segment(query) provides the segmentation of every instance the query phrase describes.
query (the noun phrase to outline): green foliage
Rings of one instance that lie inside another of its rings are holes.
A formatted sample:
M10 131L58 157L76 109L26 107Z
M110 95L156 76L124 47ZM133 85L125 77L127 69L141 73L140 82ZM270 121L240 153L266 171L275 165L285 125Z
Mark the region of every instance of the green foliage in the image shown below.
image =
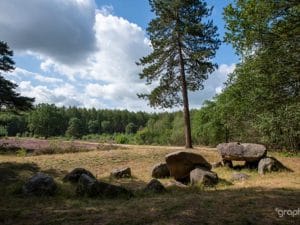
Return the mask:
M138 131L135 136L137 144L141 144L168 145L181 145L179 146L185 145L184 136L184 129L182 117L182 112L177 112L175 113L163 113L149 120L146 127L143 129Z
M130 138L128 134L116 134L114 138L116 142L116 143L121 144L129 144L130 142Z
M205 145L215 145L219 143L220 142L225 142L226 140L226 129L224 123L222 122L222 118L220 114L222 113L222 112L218 106L214 101L207 101L204 105L199 111L195 111L192 118L193 124L193 133L194 141L197 143Z
M88 123L88 129L89 133L94 133L94 134L99 132L101 127L100 128L100 124L98 120L90 120Z
M7 113L2 112L1 114L0 112L0 125L5 126L7 131L7 135L10 136L16 136L18 132L19 133L24 133L26 130L27 123L26 122L26 117L21 115L17 115L10 113L5 112Z
M107 120L101 122L101 126L102 132L107 133L111 133L112 129L111 122L109 121L105 121Z
M170 131L169 143L172 145L184 146L185 145L184 130L184 123L182 113L178 112L180 113L175 113L174 119L173 120L171 124L172 124L172 127Z
M24 114L17 117L12 117L15 119L6 119L12 116L0 116L0 126L3 120L3 125L7 126L11 120L19 122L17 127L11 135L15 135L18 133L23 133L25 137L30 135L44 137L55 137L67 135L76 138L84 136L85 139L96 138L96 139L100 138L94 135L99 134L102 138L104 134L112 135L115 133L126 133L126 126L128 126L128 132L135 133L137 129L145 126L150 116L150 114L142 112L130 112L126 110L104 110L88 109L72 107L67 108L63 107L59 108L54 105L44 104L38 104L28 115ZM79 120L71 122L72 118L76 118ZM93 135L90 138L89 135Z
M233 45L238 53L242 58L242 62L238 64L234 72L230 75L225 88L221 94L212 101L207 103L195 116L194 121L197 125L194 130L195 134L201 143L210 144L227 141L260 142L273 148L294 149L300 149L300 116L299 93L300 87L299 60L299 36L300 6L296 1L289 1L283 0L275 1L253 0L237 0L225 8L224 15L227 31L225 40Z
M137 132L137 127L134 123L130 123L126 126L125 130L126 134L132 134Z
M39 135L47 138L51 136L55 136L62 135L62 126L64 123L64 119L60 113L59 109L54 105L43 104L39 104L33 111L29 113L29 123L28 125L31 132L35 135Z
M0 137L4 137L8 135L7 128L4 126L0 126Z
M27 153L26 149L22 148L16 151L17 156L21 157L25 157Z
M0 111L4 109L7 110L19 110L23 111L26 110L31 109L33 105L32 104L34 100L33 98L24 97L19 94L15 90L17 87L17 85L8 80L7 80L1 75L1 71L6 72L10 72L14 70L15 69L14 64L15 64L13 60L12 61L13 52L5 42L1 41L0 42Z
M82 127L81 120L75 117L69 120L69 124L68 128L66 132L66 135L69 137L79 138L81 137L83 133L82 131Z

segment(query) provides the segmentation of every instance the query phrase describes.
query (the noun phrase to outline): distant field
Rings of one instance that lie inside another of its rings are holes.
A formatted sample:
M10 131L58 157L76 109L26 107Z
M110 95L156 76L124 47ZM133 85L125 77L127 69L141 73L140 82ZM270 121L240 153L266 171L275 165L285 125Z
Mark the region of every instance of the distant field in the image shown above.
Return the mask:
M300 215L279 217L275 209L300 209L300 157L285 157L278 153L269 153L295 172L283 172L273 173L262 176L258 175L256 171L241 170L251 176L250 180L231 183L230 180L233 170L222 168L215 169L221 179L220 183L214 188L193 187L183 188L169 188L167 194L142 194L140 190L151 180L151 170L154 164L164 161L165 154L181 149L177 147L131 146L109 145L105 148L97 147L98 143L87 144L96 147L87 151L62 154L49 154L24 156L12 154L0 154L0 224L7 225L35 225L40 224L55 225L60 224L67 225L71 224L86 225L94 224L117 225L161 225L222 224L300 224ZM61 182L62 177L69 171L77 167L84 167L96 175L98 179L120 184L135 190L136 196L130 200L122 199L99 199L79 198L74 195L74 186ZM36 197L25 198L20 195L19 190L25 180L38 171L42 171L52 175L60 186L56 197L40 198ZM127 166L132 168L133 178L119 181L111 180L109 176L111 169ZM199 153L212 163L219 160L218 152L213 148L197 147L191 152ZM167 186L172 179L161 179L161 182Z

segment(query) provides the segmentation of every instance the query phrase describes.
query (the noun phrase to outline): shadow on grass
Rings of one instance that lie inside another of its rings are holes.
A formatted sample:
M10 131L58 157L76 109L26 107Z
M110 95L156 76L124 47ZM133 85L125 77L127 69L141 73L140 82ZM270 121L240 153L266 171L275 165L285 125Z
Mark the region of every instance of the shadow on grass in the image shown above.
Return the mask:
M55 197L36 197L26 198L7 192L1 192L0 199L0 225L42 225L80 225L96 224L111 225L181 225L216 224L220 225L225 224L239 225L264 224L285 224L287 225L300 224L300 215L293 216L286 214L282 217L278 214L278 210L297 210L300 206L300 189L278 189L253 187L251 188L229 188L232 184L225 180L221 180L221 185L229 186L227 190L211 189L200 189L191 188L173 189L164 194L138 195L130 200L122 199L101 199L79 198L74 195L74 187L69 184L59 183L60 190ZM35 163L0 163L0 186L9 186L14 183L7 183L8 177L22 180L32 174L40 170ZM115 180L100 178L100 180L109 180L113 183L118 183L125 186L143 187L146 183L136 178ZM60 177L59 172L56 176ZM52 171L53 175L56 171Z
M135 176L133 176L129 178L125 178L119 179L113 178L110 176L106 176L108 177L103 177L99 179L99 180L110 183L118 185L120 185L129 189L133 190L137 190L143 188L147 185L147 183L139 179Z
M79 225L92 224L115 225L144 225L148 224L159 225L172 225L223 224L241 225L262 224L300 224L300 215L291 216L287 215L280 217L278 213L278 209L287 209L296 210L300 204L300 191L292 189L272 189L250 188L242 188L242 189L198 191L186 189L179 191L173 191L165 194L147 195L138 196L129 200L119 199L108 200L104 199L75 198L67 198L60 196L49 198L18 198L14 196L1 197L3 203L0 207L0 223L4 225L12 224L17 225L24 225L28 224L33 225L43 224L48 225L67 225L74 224Z
M3 162L5 163L0 163L0 184L1 186L7 184L12 183L10 182L15 182L19 180L24 180L22 179L26 178L26 175L30 175L39 171L41 169L34 163L21 163Z

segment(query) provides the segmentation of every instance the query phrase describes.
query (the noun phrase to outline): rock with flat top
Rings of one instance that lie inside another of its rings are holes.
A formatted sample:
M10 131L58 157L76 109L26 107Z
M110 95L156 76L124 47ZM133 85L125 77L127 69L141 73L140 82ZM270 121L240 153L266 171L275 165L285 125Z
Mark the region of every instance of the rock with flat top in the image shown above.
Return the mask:
M205 158L198 154L190 152L178 151L169 154L165 157L168 169L169 169L170 173L170 175L174 177L177 181L189 180L190 172L191 171L197 167L197 166L205 168L209 170L213 167L208 163Z
M232 143L223 143L218 145L217 147L218 151L221 156L223 160L230 161L242 161L253 162L258 161L266 155L267 151L265 146L260 144L246 143L230 142Z

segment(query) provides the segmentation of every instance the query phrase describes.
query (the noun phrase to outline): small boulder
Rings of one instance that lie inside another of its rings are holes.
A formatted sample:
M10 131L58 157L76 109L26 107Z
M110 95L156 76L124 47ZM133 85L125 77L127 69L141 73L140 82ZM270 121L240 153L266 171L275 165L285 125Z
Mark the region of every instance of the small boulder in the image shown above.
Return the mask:
M96 197L110 198L125 197L131 197L133 196L132 192L120 186L118 186L99 181L88 176L84 174L80 177L76 191L77 194L81 196Z
M53 196L55 193L57 189L57 186L53 178L50 176L46 174L39 172L33 176L23 185L22 190L23 194L27 195L44 196Z
M199 168L196 168L190 172L190 181L192 185L198 184L202 184L206 186L210 186L214 185L218 183L218 177L216 173L208 170L206 168L202 168L198 167Z
M246 143L230 142L232 143L223 143L218 145L217 147L218 151L221 156L223 160L246 161L250 162L259 160L266 155L267 151L265 146L260 144Z
M112 170L111 173L111 177L118 179L123 178L130 178L131 176L131 169L128 167L125 168L117 169Z
M143 190L147 192L160 193L166 192L166 191L165 187L161 184L161 182L156 179L152 179L147 185L145 189Z
M91 177L86 174L82 174L79 179L78 182L76 190L77 195L84 196L86 195L90 197L93 197L98 195L100 191L98 185L97 181L95 178Z
M184 182L189 180L190 171L194 169L198 166L209 169L210 170L212 167L201 155L190 152L178 151L179 152L174 152L167 155L166 155L165 159L166 159L167 166L170 172L171 177L172 176L178 181Z
M152 172L152 177L155 178L165 178L170 176L170 172L168 168L166 163L160 163L158 164L157 164L153 167Z
M83 168L76 168L73 170L64 177L63 180L65 182L77 183L78 182L80 177L84 174L94 179L95 179L95 176L89 171Z
M249 175L242 173L233 173L232 176L231 181L243 181L249 179L250 177Z
M258 164L258 173L262 175L266 173L267 172L277 171L282 170L290 170L287 168L280 162L276 159L272 157L265 157L260 160Z

